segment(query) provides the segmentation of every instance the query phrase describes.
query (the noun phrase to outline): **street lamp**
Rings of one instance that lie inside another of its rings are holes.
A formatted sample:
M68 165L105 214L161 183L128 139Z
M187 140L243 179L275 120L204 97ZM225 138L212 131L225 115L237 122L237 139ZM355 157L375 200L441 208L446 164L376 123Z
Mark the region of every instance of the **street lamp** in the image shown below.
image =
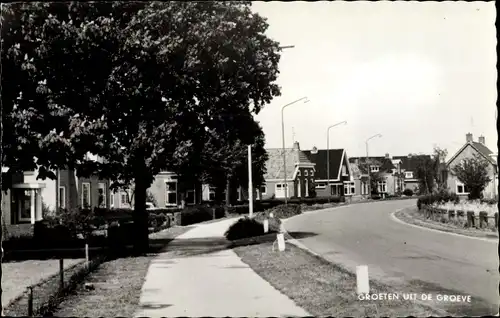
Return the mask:
M371 196L371 181L370 170L368 162L368 141L369 141L374 138L378 137L382 137L382 135L381 134L377 134L372 136L365 141L366 149L366 159L368 178L368 186L367 184L368 191L368 195Z
M282 131L282 141L283 161L284 182L285 190L285 206L287 203L287 197L288 189L286 175L286 162L285 143L285 139L284 118L284 110L285 108L301 101L304 101L304 103L310 102L309 101L306 96L283 106L281 111Z
M331 193L330 178L330 170L329 151L329 141L330 129L336 126L343 124L347 124L347 121L343 121L338 123L337 123L328 127L327 132L327 186L329 193L328 198L328 202L330 202Z

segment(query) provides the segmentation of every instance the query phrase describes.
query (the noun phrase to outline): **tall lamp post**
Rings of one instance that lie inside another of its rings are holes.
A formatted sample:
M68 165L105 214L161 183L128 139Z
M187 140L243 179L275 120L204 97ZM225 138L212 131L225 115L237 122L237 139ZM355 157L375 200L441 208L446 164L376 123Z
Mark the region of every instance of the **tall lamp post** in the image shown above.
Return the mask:
M327 187L329 192L328 197L328 202L330 202L331 193L330 178L330 169L329 150L330 142L329 144L330 129L336 126L343 124L347 124L347 121L344 121L337 123L328 127L327 130Z
M283 161L284 182L285 190L285 205L287 204L287 200L288 190L286 175L286 162L285 143L285 139L284 118L284 110L285 108L301 101L304 101L304 103L310 102L308 101L307 97L303 97L283 106L281 110L282 131L282 141Z
M368 141L369 141L374 138L378 137L382 137L382 135L381 134L377 134L372 136L365 141L366 149L366 159L368 178L368 195L371 196L371 179L370 170L368 162L368 158L369 154L368 153Z

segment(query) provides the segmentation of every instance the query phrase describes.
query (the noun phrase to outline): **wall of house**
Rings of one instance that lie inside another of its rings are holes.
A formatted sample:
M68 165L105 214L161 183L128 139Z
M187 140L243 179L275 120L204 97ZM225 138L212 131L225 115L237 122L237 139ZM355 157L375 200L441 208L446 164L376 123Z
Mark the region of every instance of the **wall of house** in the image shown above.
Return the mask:
M56 205L56 181L48 178L44 180L37 180L38 171L36 170L32 172L24 172L24 178L23 183L40 183L45 185L45 187L41 189L41 198L43 203L51 210L55 211Z
M266 193L261 195L263 201L264 200L273 198L274 195L275 197L276 189L276 184L280 183L284 183L283 182L273 181L266 181L265 185L267 190ZM289 190L289 197L292 197L295 192L295 190L294 181L291 181L287 180L287 182Z
M181 197L182 185L179 181L177 177L174 173L162 173L157 175L154 180L152 184L148 190L150 191L155 198L157 202L159 207L163 208L168 207L181 206ZM166 181L177 181L177 193L176 198L177 200L176 205L172 205L166 206Z
M96 177L92 177L90 178L78 178L78 206L82 206L83 200L83 184L86 183L90 184L90 207L94 208L99 206L99 184L104 182L105 188L106 207L109 208L109 195L110 197L109 187L110 183L109 180L103 180Z
M456 176L452 172L454 167L461 162L462 158L463 159L473 158L474 154L479 154L476 150L469 145L453 160L453 161L449 163L449 171L447 181L447 185L451 192L456 192L456 185L458 180ZM488 175L492 180L486 187L484 192L484 196L492 199L497 192L494 181L495 175L495 169L493 165L489 164L487 168Z
M78 196L78 187L77 189L78 184L74 170L65 169L59 171L59 186L65 187L65 204L66 208L71 209L76 208L82 204L78 201L79 197Z

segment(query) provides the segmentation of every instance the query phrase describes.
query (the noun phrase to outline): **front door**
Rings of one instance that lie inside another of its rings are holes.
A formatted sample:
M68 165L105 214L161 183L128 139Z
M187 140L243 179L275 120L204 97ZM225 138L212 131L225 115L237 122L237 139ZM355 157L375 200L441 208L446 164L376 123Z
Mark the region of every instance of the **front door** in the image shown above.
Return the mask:
M275 197L278 198L285 198L285 184L283 184L279 183L281 184L276 184L275 191Z

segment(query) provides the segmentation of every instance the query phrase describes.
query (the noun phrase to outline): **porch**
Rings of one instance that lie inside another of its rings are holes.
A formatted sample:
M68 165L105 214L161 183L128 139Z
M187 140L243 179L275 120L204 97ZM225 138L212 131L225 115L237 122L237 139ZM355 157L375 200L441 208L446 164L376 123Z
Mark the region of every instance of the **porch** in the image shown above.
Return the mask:
M6 209L4 215L6 224L18 224L29 223L34 224L35 222L43 219L42 206L42 190L46 185L42 183L19 183L13 185L11 189L4 195L3 207Z

